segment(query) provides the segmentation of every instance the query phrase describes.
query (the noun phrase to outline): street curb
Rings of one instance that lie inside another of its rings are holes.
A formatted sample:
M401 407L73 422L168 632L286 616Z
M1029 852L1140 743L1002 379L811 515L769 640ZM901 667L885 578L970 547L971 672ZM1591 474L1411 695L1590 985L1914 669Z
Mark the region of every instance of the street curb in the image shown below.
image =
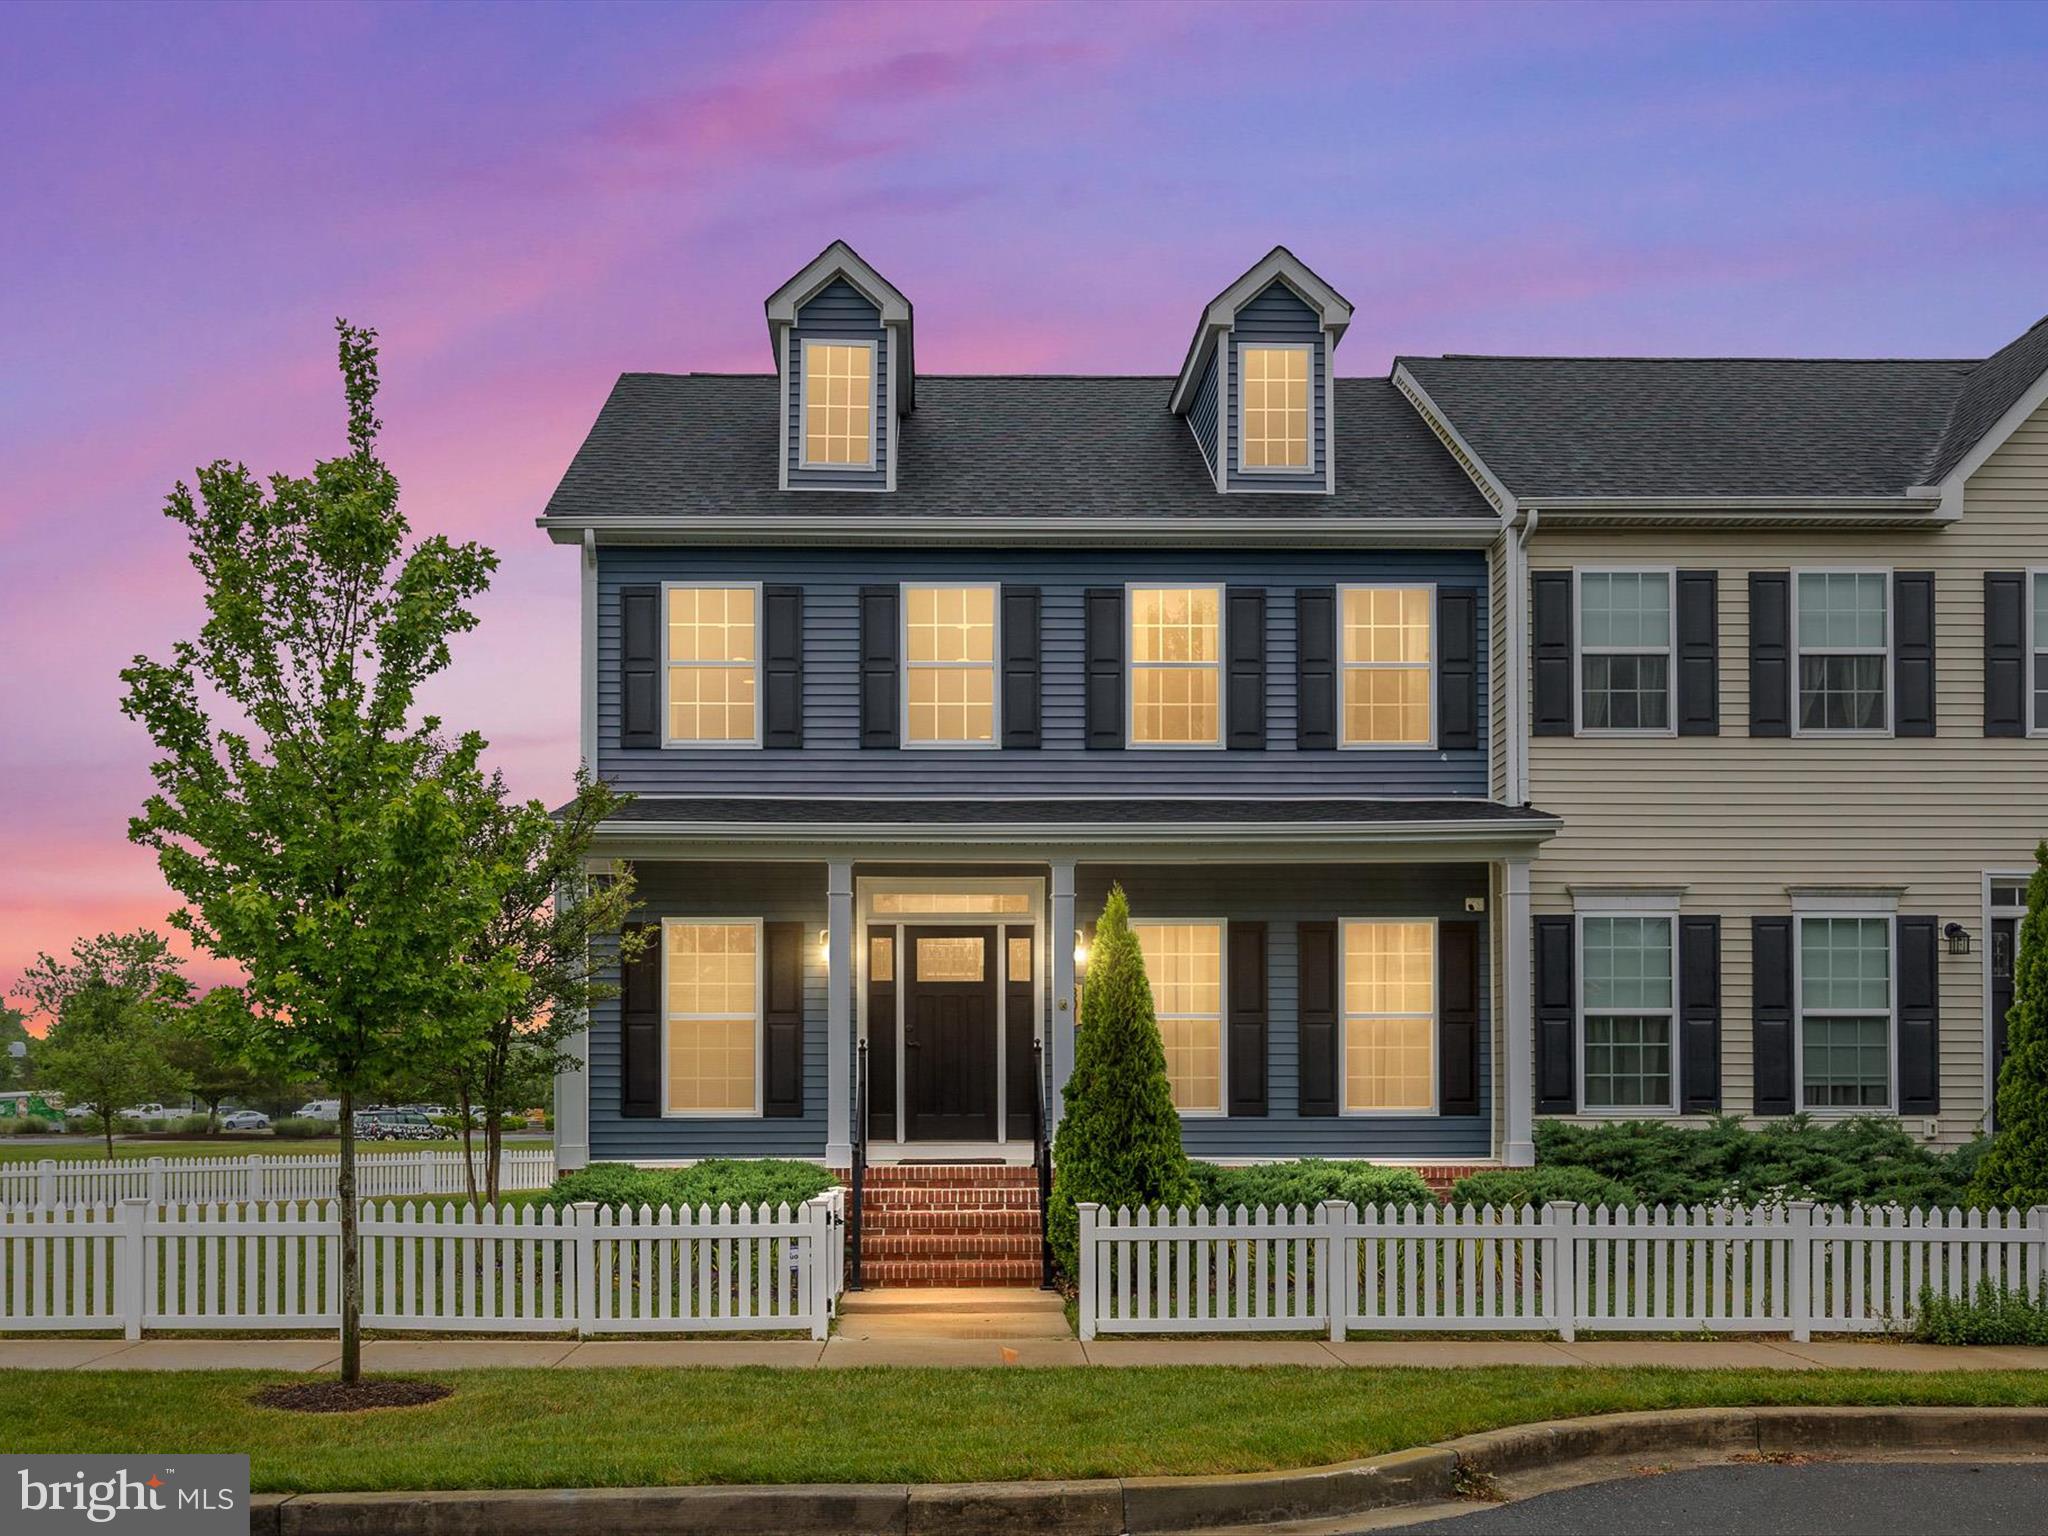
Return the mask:
M975 1536L981 1533L1038 1533L1042 1536L1115 1536L1348 1516L1454 1497L1470 1479L1607 1459L1680 1455L1881 1454L2048 1455L2048 1409L1960 1407L1733 1407L1630 1413L1517 1426L1356 1461L1295 1471L1217 1477L1108 1479L947 1485L875 1484L258 1495L251 1503L251 1536L520 1536L539 1529L556 1536Z

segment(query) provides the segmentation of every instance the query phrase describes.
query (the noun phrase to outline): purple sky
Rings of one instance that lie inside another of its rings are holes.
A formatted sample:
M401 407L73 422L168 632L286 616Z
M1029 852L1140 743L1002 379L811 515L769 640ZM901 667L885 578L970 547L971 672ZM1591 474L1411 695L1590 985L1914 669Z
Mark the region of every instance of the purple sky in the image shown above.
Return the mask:
M388 449L416 529L487 539L505 558L496 586L432 701L454 724L481 727L519 790L558 796L575 760L575 563L530 526L618 371L767 368L761 299L833 237L845 237L915 300L926 371L1172 372L1203 302L1276 241L1288 243L1358 306L1339 369L1379 373L1395 352L1490 351L1981 356L2048 309L2048 6L1276 6L877 4L853 6L7 6L0 18L0 524L6 548L0 693L0 990L38 949L65 950L78 934L163 920L168 896L122 829L146 789L147 740L116 711L117 668L196 626L195 586L160 504L171 481L217 455L297 471L341 441L330 322L338 313L382 331Z

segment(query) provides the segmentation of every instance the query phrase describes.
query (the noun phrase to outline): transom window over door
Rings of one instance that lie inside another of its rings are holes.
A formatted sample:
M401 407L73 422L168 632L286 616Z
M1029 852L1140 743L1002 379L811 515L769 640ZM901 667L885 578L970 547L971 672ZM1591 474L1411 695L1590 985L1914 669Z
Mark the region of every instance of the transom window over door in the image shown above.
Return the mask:
M1798 655L1798 721L1801 732L1886 731L1889 633L1888 573L1881 572L1799 572L1796 578L1795 642Z
M1427 745L1432 741L1433 618L1434 590L1425 587L1345 587L1341 591L1343 691L1342 744L1346 746Z
M1139 941L1165 1051L1168 1075L1175 1107L1183 1114L1222 1113L1223 1103L1221 1036L1222 1018L1222 925L1208 922L1132 922L1132 931Z
M1582 916L1580 920L1583 1105L1588 1109L1675 1109L1672 1053L1675 1006L1672 919L1668 916Z
M1171 746L1220 746L1221 596L1219 587L1131 587L1128 594L1130 634L1130 740L1135 744Z
M667 1112L674 1114L753 1114L758 1112L761 932L758 921L708 922L668 920L664 922L664 1003Z
M1310 468L1309 381L1311 350L1307 345L1245 346L1239 348L1241 401L1239 469L1250 471L1302 472Z
M1434 1113L1436 1100L1436 982L1435 925L1428 921L1390 920L1353 920L1343 923L1342 981L1344 1110L1348 1113Z
M669 744L752 745L758 738L758 676L757 589L750 587L716 587L672 585L666 589L666 733Z
M873 461L874 344L807 341L803 345L803 466L872 467Z
M1663 732L1670 728L1670 678L1672 643L1671 575L1666 571L1579 571L1580 729L1587 731L1630 731Z
M904 588L906 739L911 744L994 745L995 735L996 590L991 586L957 587L908 586Z
M1879 917L1799 917L1798 924L1800 1061L1803 1109L1886 1109L1891 1104L1890 1071L1892 1028L1891 919Z

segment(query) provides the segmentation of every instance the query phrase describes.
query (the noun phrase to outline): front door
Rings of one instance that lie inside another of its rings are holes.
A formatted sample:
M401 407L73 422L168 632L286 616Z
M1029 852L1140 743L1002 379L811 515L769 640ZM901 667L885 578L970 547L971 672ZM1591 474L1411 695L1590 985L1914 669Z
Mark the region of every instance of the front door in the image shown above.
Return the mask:
M1994 1110L1998 1082L2008 1051L2008 1015L2014 1002L2018 917L2005 916L1992 918L1991 925L1990 965L1992 1059L1991 1064L1991 1089Z
M999 962L995 928L907 927L904 932L906 988L904 1026L907 1139L930 1141L990 1141L997 1135L998 1003Z

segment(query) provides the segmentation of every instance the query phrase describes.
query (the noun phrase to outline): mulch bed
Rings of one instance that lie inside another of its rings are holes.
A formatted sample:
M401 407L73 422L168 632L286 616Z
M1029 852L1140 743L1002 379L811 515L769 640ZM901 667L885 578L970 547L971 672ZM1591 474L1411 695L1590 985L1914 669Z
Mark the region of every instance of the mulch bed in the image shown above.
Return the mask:
M251 1395L250 1401L259 1406L297 1412L328 1413L417 1406L438 1401L451 1395L452 1388L436 1382L400 1379L379 1378L360 1381L352 1387L336 1380L288 1383L266 1387Z

